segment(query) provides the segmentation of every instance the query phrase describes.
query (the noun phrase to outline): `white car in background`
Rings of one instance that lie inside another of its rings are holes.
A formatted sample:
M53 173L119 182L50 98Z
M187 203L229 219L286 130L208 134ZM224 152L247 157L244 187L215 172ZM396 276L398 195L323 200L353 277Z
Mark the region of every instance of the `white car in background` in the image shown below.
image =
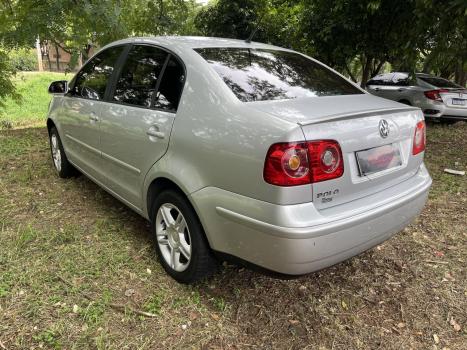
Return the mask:
M448 80L427 74L419 73L415 74L415 78L411 78L409 73L395 72L378 75L368 81L365 88L374 95L421 108L426 118L454 121L457 120L467 120L467 89Z

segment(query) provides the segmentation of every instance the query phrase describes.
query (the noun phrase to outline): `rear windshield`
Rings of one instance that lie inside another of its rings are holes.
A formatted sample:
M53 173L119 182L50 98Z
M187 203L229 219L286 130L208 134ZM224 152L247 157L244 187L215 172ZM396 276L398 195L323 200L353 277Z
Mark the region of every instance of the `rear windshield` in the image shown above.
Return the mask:
M331 96L336 95L363 94L363 92L341 77L319 64L297 53L275 50L239 48L204 48L196 50L214 69L239 99L244 102L286 99L292 99L302 97Z
M461 86L454 83L448 80L441 78L437 77L419 76L418 77L418 78L427 83L436 87L443 88L462 88Z

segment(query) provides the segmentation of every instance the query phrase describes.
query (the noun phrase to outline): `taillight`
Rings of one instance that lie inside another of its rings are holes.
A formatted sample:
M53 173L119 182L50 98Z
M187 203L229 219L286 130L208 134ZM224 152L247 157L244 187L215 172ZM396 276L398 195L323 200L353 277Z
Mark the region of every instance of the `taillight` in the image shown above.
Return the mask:
M426 126L424 121L419 121L416 126L415 131L413 142L413 152L412 150L413 155L417 155L425 150L426 142Z
M269 183L280 186L292 186L305 184L309 183L309 164L307 156L307 143L278 143L271 146L267 154L263 175L265 180Z
M281 186L293 186L306 184L328 180L342 176L344 170L343 165L342 153L339 145L336 141L330 140L295 143L278 143L271 146L267 154L263 174L265 181L271 184Z
M311 170L310 176L311 178L311 182L318 182L333 179L342 176L344 169L341 149L338 143L332 140L323 140L319 141L313 141L308 143L308 152L310 160Z
M441 93L449 92L449 90L445 89L440 89L436 90L433 90L425 91L424 94L428 99L434 100L436 101L443 102L441 97L440 94Z

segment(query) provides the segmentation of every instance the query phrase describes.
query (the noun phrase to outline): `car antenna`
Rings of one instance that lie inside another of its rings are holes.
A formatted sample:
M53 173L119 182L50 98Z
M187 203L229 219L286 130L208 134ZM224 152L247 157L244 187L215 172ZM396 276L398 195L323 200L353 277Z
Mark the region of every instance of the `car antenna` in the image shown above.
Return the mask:
M258 30L261 24L262 20L264 16L264 12L259 19L257 24L253 30L250 34L249 37L244 41L249 44Z

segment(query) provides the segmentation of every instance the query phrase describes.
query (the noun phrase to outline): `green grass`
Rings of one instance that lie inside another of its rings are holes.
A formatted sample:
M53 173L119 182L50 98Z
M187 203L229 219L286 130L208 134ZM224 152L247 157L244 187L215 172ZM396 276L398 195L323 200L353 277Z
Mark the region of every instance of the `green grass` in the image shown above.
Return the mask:
M445 166L465 171L467 164L467 122L451 126L429 124L426 162L434 182L428 203L418 220L412 225L381 246L341 264L310 275L288 280L270 278L250 270L227 265L211 279L193 286L181 286L167 276L156 260L147 222L83 176L65 180L57 178L53 170L45 127L0 130L0 340L7 349L126 349L255 348L366 349L370 348L399 349L465 348L467 295L465 276L467 178L443 173ZM457 332L450 323L451 317L463 328ZM156 315L151 317L134 313L134 309ZM439 338L439 344L434 344L433 333ZM119 310L111 305L122 305Z
M16 129L0 130L0 342L6 349L189 349L193 348L220 349L254 348L365 349L371 348L404 349L465 349L467 296L465 276L467 177L449 175L443 171L446 167L462 170L467 169L467 122L449 126L428 124L428 145L425 160L434 181L427 205L416 222L376 249L317 273L289 280L274 279L244 268L227 265L211 279L193 286L180 286L166 274L156 260L147 222L83 176L64 180L57 178L52 165L44 121L49 99L46 88L50 81L64 78L62 73L31 73L18 76L17 87L24 96L23 104L19 106L10 101L0 120L9 120ZM451 318L460 324L461 330L453 329ZM152 313L155 317L138 314L132 310Z
M8 98L5 102L5 107L0 109L0 128L35 125L41 124L45 120L49 104L51 97L48 93L48 88L51 82L58 80L70 80L73 74L69 74L50 72L20 72L14 77L14 81L17 91L22 97L19 102Z

